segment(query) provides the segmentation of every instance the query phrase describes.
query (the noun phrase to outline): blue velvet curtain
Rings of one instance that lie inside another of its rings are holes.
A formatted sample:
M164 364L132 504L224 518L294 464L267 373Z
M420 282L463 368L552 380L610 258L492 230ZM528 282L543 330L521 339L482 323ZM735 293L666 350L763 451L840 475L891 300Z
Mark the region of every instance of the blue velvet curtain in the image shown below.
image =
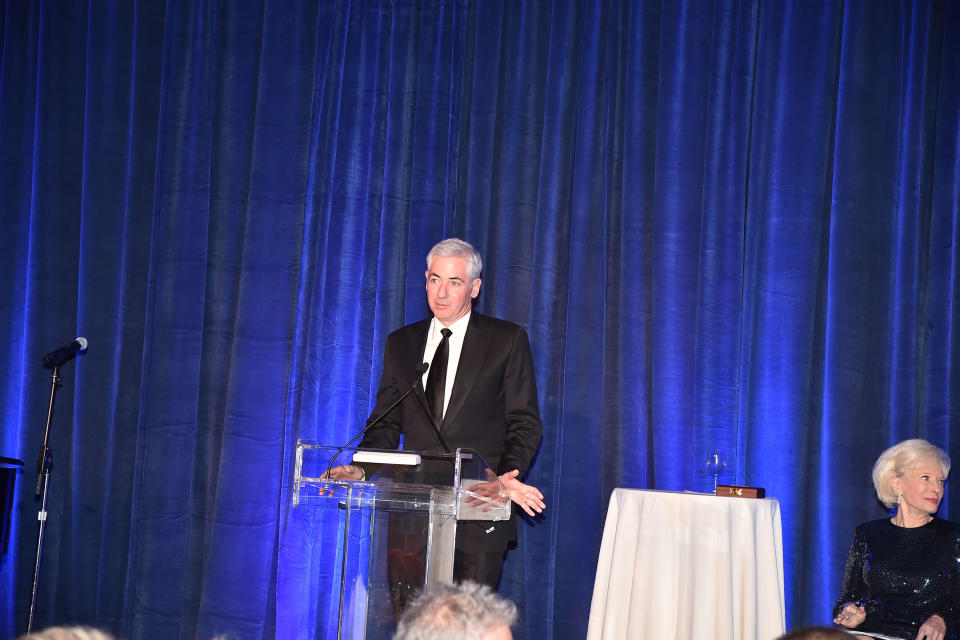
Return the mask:
M28 460L18 484L11 553L0 569L0 635L13 636L26 626L36 539L35 467L51 383L39 356L80 334L90 339L89 351L64 368L52 429L54 464L36 624L81 623L103 626L127 638L302 638L331 629L332 532L291 502L292 458L297 437L343 443L372 408L386 333L427 314L422 276L427 248L445 236L473 241L487 260L478 310L519 322L530 332L546 434L528 479L548 496L544 517L521 524L520 547L509 555L500 591L520 605L519 638L583 637L607 499L612 488L707 489L706 451L727 450L726 481L764 486L782 504L789 625L827 621L854 524L884 515L871 493L869 470L877 454L892 442L916 435L960 452L960 321L960 4L943 1L530 1L0 1L0 385L0 455ZM940 515L960 517L960 494L952 492Z

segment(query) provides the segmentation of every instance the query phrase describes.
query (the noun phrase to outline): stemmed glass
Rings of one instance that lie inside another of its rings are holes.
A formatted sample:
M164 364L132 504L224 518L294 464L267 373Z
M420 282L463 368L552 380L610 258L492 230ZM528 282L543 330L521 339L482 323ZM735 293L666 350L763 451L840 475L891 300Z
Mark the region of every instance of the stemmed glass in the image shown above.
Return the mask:
M719 476L726 470L726 452L722 449L711 449L708 453L706 464L706 468L708 475L712 475L714 480L714 493L716 493Z

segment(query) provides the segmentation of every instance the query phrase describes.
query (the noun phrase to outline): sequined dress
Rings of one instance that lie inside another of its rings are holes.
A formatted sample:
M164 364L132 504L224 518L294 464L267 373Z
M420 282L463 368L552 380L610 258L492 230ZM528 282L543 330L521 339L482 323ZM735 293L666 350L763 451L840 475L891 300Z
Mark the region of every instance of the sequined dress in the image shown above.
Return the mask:
M906 528L895 525L888 519L869 521L857 527L852 540L845 569L842 592L834 608L835 617L844 604L854 602L866 607L866 620L852 631L869 631L914 640L921 624L934 614L942 615L947 625L945 637L951 640L960 640L960 601L960 524L935 518L922 527Z

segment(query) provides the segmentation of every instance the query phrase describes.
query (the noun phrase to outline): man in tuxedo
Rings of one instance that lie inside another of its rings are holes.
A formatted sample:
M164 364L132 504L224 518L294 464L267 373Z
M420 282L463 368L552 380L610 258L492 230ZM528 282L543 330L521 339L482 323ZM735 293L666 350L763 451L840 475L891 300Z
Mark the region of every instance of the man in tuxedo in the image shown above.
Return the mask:
M386 340L382 375L376 406L367 424L381 415L412 385L417 387L361 441L361 448L396 449L402 433L404 449L426 451L453 451L459 447L475 449L497 473L500 492L533 516L546 508L541 491L522 482L541 439L542 431L532 357L526 332L518 325L474 312L471 305L480 292L482 259L473 246L459 239L446 239L435 245L427 255L426 294L433 317L395 330ZM458 524L453 579L458 582L467 579L497 588L507 547L516 542L516 524L513 518L503 522L463 522ZM333 478L359 480L366 474L359 465L345 465L331 470ZM422 363L431 363L418 385L415 380Z

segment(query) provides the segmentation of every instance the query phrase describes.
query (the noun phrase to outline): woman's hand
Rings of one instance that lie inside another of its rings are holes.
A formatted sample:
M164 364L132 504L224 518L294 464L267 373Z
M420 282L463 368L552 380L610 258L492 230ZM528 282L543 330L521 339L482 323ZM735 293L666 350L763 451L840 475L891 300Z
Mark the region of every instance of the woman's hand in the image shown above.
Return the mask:
M834 623L841 625L847 628L854 628L858 626L865 620L866 616L865 608L862 606L858 606L853 603L849 603L845 605L834 619Z
M917 640L941 640L944 638L946 630L946 624L944 619L938 614L934 614L927 619L921 626L917 635Z

